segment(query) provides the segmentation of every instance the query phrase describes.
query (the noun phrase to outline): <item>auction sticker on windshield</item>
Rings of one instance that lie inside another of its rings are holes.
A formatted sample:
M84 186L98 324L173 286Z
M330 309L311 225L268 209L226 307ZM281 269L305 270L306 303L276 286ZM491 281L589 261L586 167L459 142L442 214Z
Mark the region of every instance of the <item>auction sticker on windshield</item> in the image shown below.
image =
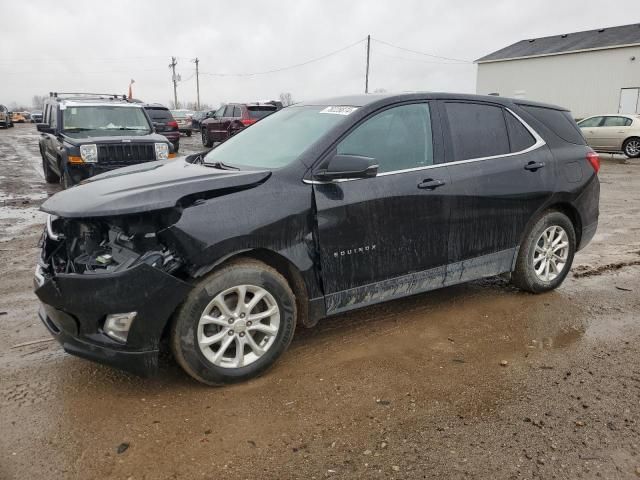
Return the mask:
M329 106L319 112L320 113L331 114L344 115L348 115L357 110L357 107L347 106Z

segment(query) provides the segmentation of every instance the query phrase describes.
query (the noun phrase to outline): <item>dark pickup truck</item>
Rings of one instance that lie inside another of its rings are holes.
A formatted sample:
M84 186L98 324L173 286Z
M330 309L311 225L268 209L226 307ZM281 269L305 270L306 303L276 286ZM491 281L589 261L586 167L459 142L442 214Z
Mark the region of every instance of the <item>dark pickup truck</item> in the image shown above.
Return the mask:
M343 97L294 105L267 117L208 152L169 162L151 162L94 177L84 184L53 196L41 206L49 215L36 270L35 291L42 303L41 320L68 352L142 374L156 371L161 340L166 338L179 364L198 381L215 385L242 381L262 373L286 351L297 327L310 327L323 317L414 294L503 273L524 291L539 293L557 288L569 273L575 253L589 242L597 229L599 206L598 156L587 145L569 112L559 107L515 99L466 95L426 93Z

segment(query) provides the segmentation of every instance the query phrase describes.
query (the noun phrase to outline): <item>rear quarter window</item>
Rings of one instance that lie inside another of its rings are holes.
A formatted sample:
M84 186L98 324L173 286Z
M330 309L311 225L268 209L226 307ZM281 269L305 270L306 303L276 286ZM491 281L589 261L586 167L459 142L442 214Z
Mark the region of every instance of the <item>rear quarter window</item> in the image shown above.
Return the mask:
M534 137L520 121L509 112L505 110L505 117L509 134L511 153L520 152L534 145L536 141Z
M570 112L548 108L525 105L520 105L520 107L530 114L548 128L559 137L567 142L579 145L586 145L585 140L579 128L574 120L571 116Z

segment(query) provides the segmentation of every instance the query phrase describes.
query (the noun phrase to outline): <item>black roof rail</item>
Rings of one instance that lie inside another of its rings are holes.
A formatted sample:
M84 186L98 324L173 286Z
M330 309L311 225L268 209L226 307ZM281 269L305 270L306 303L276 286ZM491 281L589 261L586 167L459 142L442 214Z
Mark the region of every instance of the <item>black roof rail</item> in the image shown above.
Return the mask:
M125 95L106 93L100 93L78 92L50 92L50 97L55 98L59 100L70 99L91 98L95 98L117 100L127 100L127 96Z

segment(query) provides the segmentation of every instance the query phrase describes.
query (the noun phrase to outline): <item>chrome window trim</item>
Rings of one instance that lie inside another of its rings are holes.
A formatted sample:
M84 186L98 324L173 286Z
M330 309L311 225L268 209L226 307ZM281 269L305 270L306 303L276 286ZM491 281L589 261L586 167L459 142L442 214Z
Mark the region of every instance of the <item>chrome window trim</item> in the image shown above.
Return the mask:
M529 124L513 111L507 107L501 107L513 115L529 132L535 138L535 143L531 146L521 151L498 155L461 160L458 161L446 162L430 165L386 172L381 173L372 178L424 170L436 168L444 166L464 164L520 155L525 154L540 148L547 144L544 140ZM303 182L307 184L325 184L345 182L364 179L340 179L332 181L323 181L303 179Z

